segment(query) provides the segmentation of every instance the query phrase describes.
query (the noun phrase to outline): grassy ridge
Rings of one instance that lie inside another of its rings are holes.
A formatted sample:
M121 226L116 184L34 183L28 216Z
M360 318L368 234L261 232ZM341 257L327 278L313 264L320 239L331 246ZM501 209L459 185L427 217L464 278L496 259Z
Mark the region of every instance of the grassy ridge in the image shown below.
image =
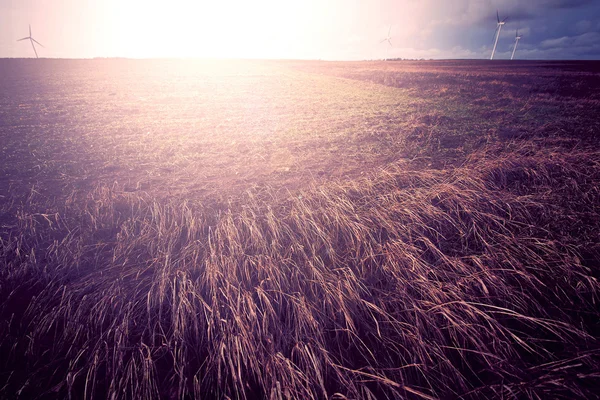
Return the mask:
M165 396L174 398L199 393L211 396L268 396L281 390L283 398L326 397L338 392L348 397L389 396L449 397L467 393L487 395L589 396L597 381L597 320L598 282L580 252L590 248L567 231L557 238L552 229L556 216L582 221L582 215L594 215L600 180L600 156L597 152L539 157L514 157L482 162L449 172L411 171L409 166L398 166L370 179L326 189L319 187L281 203L272 204L267 193L247 195L242 204L217 213L196 204L165 204L101 189L74 203L69 214L21 216L19 235L3 241L3 331L4 369L20 367L29 374L26 385L14 377L5 392L40 393L41 389L132 398ZM569 188L570 200L548 190L576 178L579 186ZM29 305L22 316L8 316L20 302ZM521 186L530 192L524 196L518 193Z
M449 122L438 116L423 116L407 137L382 136L380 145L394 139L406 157L352 179L331 179L286 192L263 185L223 200L170 198L104 184L73 191L57 202L32 190L20 203L3 204L4 210L17 210L0 237L0 354L0 396L7 398L266 398L595 398L600 384L599 300L600 234L600 151L585 135L531 134L517 137L466 137L457 149L439 131L471 125L452 114Z

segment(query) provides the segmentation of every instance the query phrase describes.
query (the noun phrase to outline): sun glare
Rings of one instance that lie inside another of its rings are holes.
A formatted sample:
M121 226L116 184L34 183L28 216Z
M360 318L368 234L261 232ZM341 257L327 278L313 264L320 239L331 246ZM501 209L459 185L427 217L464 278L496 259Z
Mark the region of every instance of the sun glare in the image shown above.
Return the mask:
M126 2L108 2L104 10L106 20L112 25L111 37L95 38L104 47L111 48L118 56L133 57L234 57L249 58L310 57L318 41L320 21L327 7L318 6L319 12L315 12L316 4L311 2L286 2L271 0L262 0L250 2L243 0L235 0L226 2L177 0L172 2L135 0ZM306 29L306 22L309 18L313 22L317 22L314 30Z

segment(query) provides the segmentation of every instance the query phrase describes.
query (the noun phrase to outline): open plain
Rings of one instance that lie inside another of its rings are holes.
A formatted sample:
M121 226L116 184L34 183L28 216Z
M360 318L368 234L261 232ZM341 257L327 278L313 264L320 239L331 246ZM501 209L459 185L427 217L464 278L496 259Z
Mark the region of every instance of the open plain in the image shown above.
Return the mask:
M0 69L0 399L131 399L252 398L297 399L599 398L600 391L600 62L407 61L379 62L132 60L2 60Z

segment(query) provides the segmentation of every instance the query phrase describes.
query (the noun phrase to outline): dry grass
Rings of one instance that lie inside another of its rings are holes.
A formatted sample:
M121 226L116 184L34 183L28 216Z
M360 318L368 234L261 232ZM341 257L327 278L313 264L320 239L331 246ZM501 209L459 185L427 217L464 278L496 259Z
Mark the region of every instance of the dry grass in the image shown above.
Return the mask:
M458 108L445 119L424 111L408 121L416 130L410 135L381 134L379 145L394 142L405 156L348 178L326 179L290 189L273 183L242 190L229 197L160 196L150 191L131 191L104 183L68 191L64 197L49 198L32 188L26 195L3 203L3 210L15 215L5 220L0 241L0 365L0 396L7 398L259 398L282 399L311 398L426 398L596 398L600 384L599 302L600 232L600 151L586 140L565 135L499 138L487 132L454 147L438 133L443 127L467 134Z

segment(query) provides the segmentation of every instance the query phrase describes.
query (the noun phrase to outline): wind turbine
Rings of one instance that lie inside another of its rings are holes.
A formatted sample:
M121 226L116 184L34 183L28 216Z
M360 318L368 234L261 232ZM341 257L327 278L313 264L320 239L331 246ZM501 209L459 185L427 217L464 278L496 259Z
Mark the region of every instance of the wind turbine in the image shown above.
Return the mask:
M389 46L392 47L393 47L391 40L391 31L392 25L390 25L388 32L387 37L380 41L380 44L385 42L389 43ZM386 48L386 56L384 60L388 61L387 60L387 56L389 51L389 47L387 47Z
M497 24L495 41L492 53L490 60L493 60L501 30L503 25L505 24L508 18L509 17L507 17L501 21L499 17L499 13L497 9Z
M519 36L518 29L517 29L515 38L515 42L513 50L511 57L511 60L513 60L519 40L523 37L521 36Z
M39 58L35 47L34 42L41 46L41 47L45 47L42 44L35 40L32 36L31 30L31 26L29 24L29 36L21 39L19 39L16 41L30 40L32 46L35 54L37 59L38 58Z

